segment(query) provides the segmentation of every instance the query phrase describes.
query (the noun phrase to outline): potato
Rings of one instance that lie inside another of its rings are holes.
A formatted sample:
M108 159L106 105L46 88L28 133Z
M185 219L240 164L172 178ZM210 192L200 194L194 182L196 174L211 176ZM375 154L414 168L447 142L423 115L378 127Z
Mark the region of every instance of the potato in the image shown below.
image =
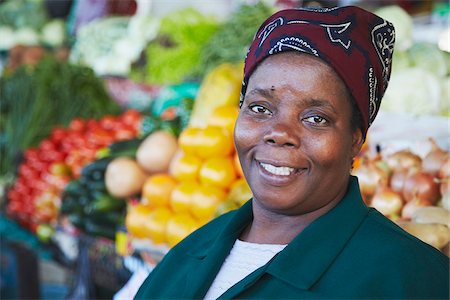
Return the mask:
M440 250L444 248L450 240L450 231L448 227L444 225L440 224L424 224L409 222L400 222L397 224L406 231L411 234L423 241Z
M431 224L435 223L445 225L450 228L450 212L444 208L435 206L430 206L428 207L424 207L417 209L414 213L412 217L412 221L416 222L416 223Z
M170 163L174 156L177 150L177 140L175 136L165 131L161 130L155 132L151 134L142 142L137 151L136 155L137 161L142 168L146 171L150 173L163 173L168 172L169 167Z
M108 192L115 197L124 198L133 196L141 192L144 183L147 177L147 175L137 163L135 160L127 157L118 157L109 163L105 175L105 182Z

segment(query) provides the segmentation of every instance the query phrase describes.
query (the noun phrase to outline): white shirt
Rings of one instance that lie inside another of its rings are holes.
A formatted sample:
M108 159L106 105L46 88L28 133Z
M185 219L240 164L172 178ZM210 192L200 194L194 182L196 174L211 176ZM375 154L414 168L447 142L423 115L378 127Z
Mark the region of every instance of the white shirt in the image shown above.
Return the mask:
M236 241L228 256L225 260L215 279L209 289L205 296L206 300L216 299L231 287L254 271L267 263L278 253L284 249L287 245L267 244L260 244L252 243L236 240Z

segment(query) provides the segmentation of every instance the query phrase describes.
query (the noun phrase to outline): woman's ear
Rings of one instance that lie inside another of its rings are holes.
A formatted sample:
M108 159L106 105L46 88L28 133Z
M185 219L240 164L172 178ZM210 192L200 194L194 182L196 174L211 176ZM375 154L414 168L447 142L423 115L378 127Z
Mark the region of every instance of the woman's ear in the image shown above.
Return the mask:
M353 133L352 152L352 158L356 157L359 153L364 142L364 138L362 132L360 128L357 128Z

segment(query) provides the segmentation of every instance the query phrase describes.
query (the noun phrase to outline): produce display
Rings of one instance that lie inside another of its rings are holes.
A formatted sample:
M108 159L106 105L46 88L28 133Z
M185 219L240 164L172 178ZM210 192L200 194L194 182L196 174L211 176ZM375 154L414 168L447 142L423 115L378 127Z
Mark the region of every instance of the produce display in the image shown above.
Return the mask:
M0 78L1 101L0 106L0 151L2 158L0 162L0 174L4 175L14 171L15 163L20 153L31 147L37 147L42 140L49 135L55 126L66 126L75 118L98 118L106 114L118 114L119 106L110 99L101 80L88 68L73 65L50 58L42 59L33 69L23 66L8 76Z
M133 77L138 78L150 83L159 84L176 84L188 79L198 74L198 62L200 58L200 52L202 47L216 30L218 25L216 20L212 16L207 16L191 8L188 8L183 10L174 12L165 17L161 21L157 37L150 43L146 51L146 57L147 63L143 70L134 70Z
M76 36L67 36L65 20L50 20L43 10L43 1L9 0L0 4L0 67L4 67L0 80L0 204L5 203L5 215L39 237L44 244L52 240L52 235L61 230L74 236L85 235L118 241L118 231L133 243L143 243L148 250L162 250L162 255L186 236L213 218L242 205L253 196L245 179L234 147L233 134L243 76L243 60L256 28L278 7L270 7L264 2L236 7L229 17L222 21L189 7L158 17L142 10L134 16L110 16L93 20L80 27ZM353 165L365 202L423 241L450 255L450 155L447 141L429 139L430 150L426 154L407 147L385 152L384 145L373 141L369 130L367 139ZM441 120L450 117L450 54L440 49L436 44L414 40L413 34L414 19L399 7L391 6L374 11L395 24L397 40L391 77L380 111L415 116L430 115ZM5 52L7 60L1 65ZM406 140L411 132L405 132Z
M60 206L62 193L71 180L83 180L90 176L92 171L99 169L98 165L105 165L104 161L98 164L92 167L82 168L96 159L99 151L116 141L133 139L138 135L141 124L141 115L138 111L129 110L116 117L108 115L98 120L77 118L72 121L67 128L57 127L52 130L50 136L40 142L37 148L29 148L25 151L23 162L19 165L17 178L14 184L8 192L8 200L7 212L10 217L18 220L26 227L35 230L37 225L43 223L56 224ZM67 188L82 193L81 189L72 186ZM95 176L101 177L101 172L96 172Z
M142 184L141 203L131 203L126 218L126 225L130 234L137 238L149 238L155 244L165 243L171 248L187 235L216 216L231 209L237 208L251 197L251 191L242 176L242 171L234 149L232 133L234 128L234 123L238 113L237 105L218 106L209 116L204 127L193 127L189 126L182 131L178 140L167 132L157 131L148 136L140 146L137 152L137 161L150 175Z
M414 41L413 36L413 22L412 18L408 13L397 6L387 6L374 12L390 21L394 24L396 31L396 41L393 61L392 72L388 88L383 98L381 109L385 111L404 113L408 113L414 115L437 115L450 116L450 53L440 49L436 43ZM413 101L414 105L410 105Z
M450 173L450 152L440 148L431 138L431 150L423 158L408 149L398 151L388 155L379 154L374 157L365 156L361 158L360 165L352 173L358 177L362 194L365 202L396 222L407 231L426 242L441 250L449 251L448 246L450 239L450 191L449 187Z

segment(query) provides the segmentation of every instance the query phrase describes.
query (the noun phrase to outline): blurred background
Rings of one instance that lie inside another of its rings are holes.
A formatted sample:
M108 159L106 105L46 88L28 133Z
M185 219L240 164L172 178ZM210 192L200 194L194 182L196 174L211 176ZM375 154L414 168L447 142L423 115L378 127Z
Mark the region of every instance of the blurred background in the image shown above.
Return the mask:
M394 23L396 36L392 75L377 119L370 129L363 149L354 163L353 174L358 176L365 201L414 235L449 255L450 179L450 4L446 1L343 0L339 1L260 0L0 0L0 299L131 299L146 276L171 248L187 235L213 218L245 203L252 195L243 175L234 149L232 132L237 114L244 58L249 45L260 24L275 11L286 8L356 5L369 10Z

